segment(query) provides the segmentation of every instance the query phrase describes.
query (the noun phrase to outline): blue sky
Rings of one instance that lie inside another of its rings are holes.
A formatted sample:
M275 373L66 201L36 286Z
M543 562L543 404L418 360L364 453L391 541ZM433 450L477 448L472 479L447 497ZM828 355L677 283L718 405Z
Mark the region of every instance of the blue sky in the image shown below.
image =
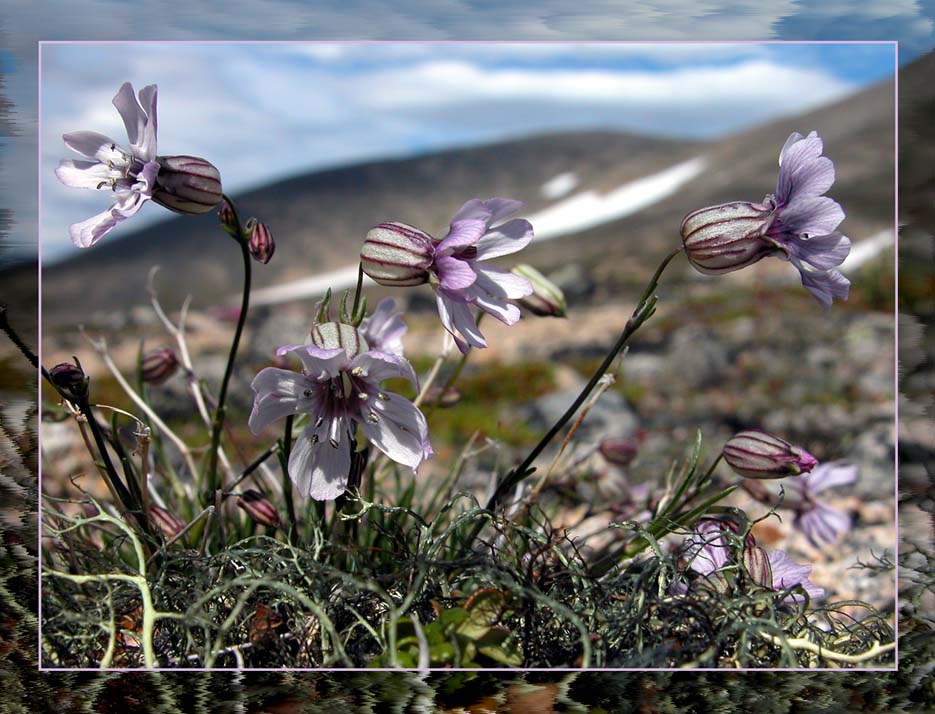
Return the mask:
M366 43L208 44L45 43L41 49L42 151L42 239L45 259L66 256L71 249L66 227L108 206L106 193L69 189L59 184L52 173L61 158L75 158L60 142L63 132L85 129L99 131L124 144L125 132L111 99L122 82L130 80L137 89L152 82L159 85L159 154L195 154L209 159L220 168L226 191L233 193L304 171L377 158L402 156L544 132L600 128L678 137L715 138L783 115L795 115L843 97L894 73L894 50L891 44L804 45L794 44L461 43ZM167 217L163 209L149 204L121 232Z

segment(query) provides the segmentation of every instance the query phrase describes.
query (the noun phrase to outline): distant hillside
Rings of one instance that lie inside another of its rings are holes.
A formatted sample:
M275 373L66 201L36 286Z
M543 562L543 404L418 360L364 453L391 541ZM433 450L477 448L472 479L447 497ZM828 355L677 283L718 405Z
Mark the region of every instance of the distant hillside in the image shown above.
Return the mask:
M660 140L610 131L549 135L404 159L372 162L298 176L235 197L243 214L269 223L278 244L273 262L254 271L258 288L293 280L354 263L365 231L382 220L401 220L435 233L443 231L455 210L469 197L509 196L523 200L529 214L560 200L543 195L543 184L561 173L574 172L579 184L571 191L606 191L704 154L709 168L671 196L634 215L582 231L574 240L560 239L532 247L525 258L545 268L575 260L600 279L624 280L677 242L680 218L694 208L728 200L758 200L775 187L777 153L790 132L818 130L837 166L838 180L832 192L849 214L843 230L858 238L892 224L894 173L894 86L889 81L829 107L795 118L782 120L712 143ZM79 319L95 311L125 308L145 301L145 278L152 264L162 265L161 290L170 305L192 292L197 306L211 305L238 291L241 257L231 241L216 226L215 217L172 217L160 225L109 239L68 261L43 271L43 310L46 325ZM29 282L28 268L3 277L12 288Z

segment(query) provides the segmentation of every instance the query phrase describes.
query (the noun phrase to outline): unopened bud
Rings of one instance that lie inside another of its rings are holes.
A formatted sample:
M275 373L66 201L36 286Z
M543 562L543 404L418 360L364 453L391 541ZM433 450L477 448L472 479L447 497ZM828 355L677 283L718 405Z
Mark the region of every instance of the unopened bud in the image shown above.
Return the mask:
M797 476L810 471L818 464L818 460L807 451L771 434L757 430L746 430L739 432L724 445L722 453L725 460L735 472L744 477L758 479Z
M313 345L322 349L332 349L343 348L350 360L369 349L368 343L358 330L350 325L336 322L328 322L314 325L310 333L310 340Z
M76 399L81 399L87 396L89 380L81 368L74 364L65 362L59 364L49 369L49 375L53 384L69 397Z
M142 380L146 383L154 385L160 385L167 381L178 370L179 364L177 357L171 348L166 347L148 351L142 358L140 365Z
M150 519L159 529L165 538L169 540L179 535L184 530L186 523L164 508L157 506L152 506L149 511Z
M775 205L768 200L761 204L746 202L735 202L701 209L687 215L682 221L680 230L687 258L696 269L705 274L721 274L737 270L757 262L767 256L786 251L765 235L775 216Z
M211 212L222 198L222 191L219 170L201 157L183 156L158 157L159 169L151 198L157 203L177 213L193 215Z
M251 256L260 263L267 264L273 256L275 249L275 243L271 233L267 225L263 223L255 222L249 235L248 246Z
M281 522L280 517L278 512L269 500L256 490L249 489L243 492L237 501L237 505L248 513L251 518L259 524L271 527L279 527Z
M377 225L368 232L361 250L360 258L363 271L377 283L388 286L409 286L423 284L429 280L429 269L434 259L434 242L428 234L418 229L402 223L390 222Z
M525 278L532 284L533 290L531 294L518 299L517 303L535 315L549 317L566 317L566 304L563 292L559 287L534 268L525 264L521 264L514 267L512 271L515 275Z
M628 439L607 438L601 440L598 447L601 454L607 461L613 464L621 466L627 466L632 462L638 451L638 446L636 442Z
M771 566L767 553L762 547L748 543L743 549L742 558L742 562L744 569L754 583L763 587L769 588L773 588L773 582Z
M218 218L224 230L234 237L238 236L240 231L240 227L235 210L228 199L225 196L221 201L218 213Z

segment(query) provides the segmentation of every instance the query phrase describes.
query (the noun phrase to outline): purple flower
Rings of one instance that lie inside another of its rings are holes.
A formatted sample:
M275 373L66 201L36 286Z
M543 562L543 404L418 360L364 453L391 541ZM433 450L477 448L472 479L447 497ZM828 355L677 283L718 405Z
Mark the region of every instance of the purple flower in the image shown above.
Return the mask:
M125 149L108 137L94 131L81 131L64 134L65 145L87 158L83 160L63 160L55 172L60 181L69 186L83 188L112 190L115 199L109 209L91 218L70 226L71 237L76 246L84 248L94 244L115 227L117 223L134 215L146 200L151 199L159 165L156 159L156 107L157 85L149 85L140 90L138 99L134 93L132 85L128 82L122 85L113 101L126 127L130 148Z
M466 352L469 346L486 347L487 343L478 329L470 307L476 306L508 325L516 324L520 317L520 308L508 301L529 295L534 291L530 281L511 272L483 265L482 261L516 252L526 246L534 236L531 224L523 219L514 219L496 226L491 225L520 210L522 203L511 199L493 198L486 200L473 199L465 203L453 218L448 233L435 247L434 261L430 269L440 318L462 352Z
M403 352L402 336L408 330L397 308L396 301L392 298L387 297L380 300L372 314L365 318L360 324L359 331L369 345L370 349L395 355L402 356Z
M768 554L769 568L771 575L771 582L759 582L759 584L777 591L787 590L801 584L811 600L824 597L824 590L810 582L808 578L813 566L800 564L793 561L783 550L777 549ZM790 593L786 598L794 602L800 602L804 600L804 596L796 593Z
M493 226L522 207L521 201L493 197L487 200L473 199L464 204L453 218L446 236L439 241L415 227L396 222L381 223L369 231L361 251L362 270L378 283L390 286L409 286L430 282L434 290L441 321L463 353L471 346L483 348L488 344L478 329L472 310L475 306L511 326L521 318L519 308L510 301L532 294L533 286L525 277L486 265L482 261L516 252L526 246L533 237L533 230L528 221L518 218Z
M790 135L781 152L779 160L780 168L775 195L768 195L761 204L737 202L702 209L689 214L682 222L681 231L687 258L700 272L717 274L740 269L772 254L790 261L799 270L803 285L826 307L830 307L834 298L847 299L850 283L836 268L849 255L850 239L836 230L844 218L844 212L837 202L823 194L832 186L835 176L833 162L822 155L823 143L814 130L806 138L797 132Z
M685 556L689 559L689 568L704 576L708 576L719 570L727 564L730 553L730 545L725 536L725 532L729 530L733 531L732 525L727 521L714 518L704 518L699 520L685 544Z
M804 533L810 542L817 547L822 542L834 543L841 534L849 530L851 526L851 519L847 514L820 501L816 495L824 490L853 483L857 480L857 470L855 466L837 462L829 462L818 466L811 472L792 482L792 496L798 496L798 500L787 505L795 511L793 525Z
M248 423L253 433L257 434L276 419L292 414L309 414L309 423L292 448L288 466L289 474L301 494L317 500L333 500L345 492L352 463L353 438L358 425L373 445L393 460L414 470L433 454L424 416L412 403L399 395L381 390L380 384L387 378L402 377L416 383L416 376L409 362L398 355L370 349L364 337L351 326L338 323L324 323L312 330L312 346L282 346L276 354L294 353L303 363L301 373L272 367L261 370L251 385L257 395Z

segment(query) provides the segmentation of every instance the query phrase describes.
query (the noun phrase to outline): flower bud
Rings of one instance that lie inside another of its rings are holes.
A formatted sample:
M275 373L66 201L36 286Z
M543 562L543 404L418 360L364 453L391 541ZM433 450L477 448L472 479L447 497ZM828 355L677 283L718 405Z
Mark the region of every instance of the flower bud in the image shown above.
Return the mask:
M243 492L237 501L237 505L248 513L251 518L259 524L271 527L279 527L281 522L278 512L269 500L256 490L249 489Z
M747 543L744 548L742 554L742 564L744 569L754 583L763 587L769 588L773 588L773 580L771 566L768 555L765 550L761 547L751 543Z
M142 358L140 365L142 380L147 384L160 385L167 381L178 370L179 364L177 357L171 348L166 347L148 351Z
M693 266L702 273L715 275L734 271L752 264L769 255L785 252L778 244L765 236L775 216L775 206L770 200L760 204L745 202L735 202L701 209L689 214L683 219L680 229L686 256Z
M610 463L620 466L626 466L630 464L636 456L638 449L637 443L628 439L607 438L600 441L598 448L603 457Z
M152 200L168 209L178 213L193 215L211 212L222 198L220 175L216 167L207 161L198 157L186 156L157 157L159 168L152 194Z
M343 348L346 352L349 360L360 354L369 350L369 345L357 329L348 324L333 322L315 324L310 333L310 339L312 344L322 349L332 349Z
M432 237L420 230L402 223L392 222L377 225L368 232L361 250L360 258L363 271L377 283L388 286L411 286L426 283L429 278L429 269L434 259L434 245Z
M176 516L164 508L157 506L152 506L149 511L150 519L153 524L157 526L165 538L169 540L179 535L184 529L186 524Z
M224 230L234 237L238 237L240 230L240 225L237 218L235 210L228 199L225 196L221 201L220 207L218 213L218 218Z
M86 376L81 367L71 363L59 363L48 371L52 383L68 396L75 399L81 399L87 396L89 380Z
M275 243L267 224L256 222L253 227L248 242L248 248L251 255L255 260L266 265L273 256L275 249Z
M534 268L525 264L519 264L512 269L512 273L529 280L533 288L533 292L529 295L520 298L515 301L534 315L549 317L566 317L566 304L563 292L560 288Z
M739 432L724 445L722 453L725 460L735 472L744 477L758 479L796 476L810 471L819 463L816 458L800 447L795 446L776 436L757 430L745 430Z

